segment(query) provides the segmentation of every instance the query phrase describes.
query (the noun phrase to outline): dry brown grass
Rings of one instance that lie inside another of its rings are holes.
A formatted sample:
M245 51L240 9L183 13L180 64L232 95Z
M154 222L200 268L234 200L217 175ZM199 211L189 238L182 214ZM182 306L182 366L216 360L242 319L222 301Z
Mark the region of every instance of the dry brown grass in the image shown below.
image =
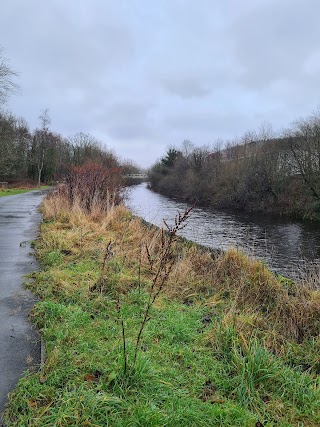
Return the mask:
M311 290L315 290L320 291L320 266L319 262L315 262L315 263L310 265L308 262L308 266L302 272L302 280L301 280L304 287L309 289Z
M94 199L90 208L90 213L84 212L82 200L80 196L75 196L71 202L63 186L49 193L43 206L43 212L47 219L52 219L68 222L71 214L74 221L77 220L79 224L86 220L89 215L90 220L105 220L106 215L115 206L113 197L111 193L108 200L105 205L101 205L97 199Z
M252 260L236 250L232 249L225 253L217 260L216 267L216 276L218 285L221 290L227 290L233 302L232 310L238 310L249 309L262 313L274 329L275 328L283 335L300 342L305 338L318 335L320 330L320 293L289 281L283 283L276 278L261 262Z

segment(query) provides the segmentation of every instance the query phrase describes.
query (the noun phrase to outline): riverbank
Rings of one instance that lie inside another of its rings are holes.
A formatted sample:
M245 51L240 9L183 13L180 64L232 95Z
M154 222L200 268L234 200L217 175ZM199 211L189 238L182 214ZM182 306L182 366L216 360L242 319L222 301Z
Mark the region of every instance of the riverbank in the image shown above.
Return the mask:
M148 174L151 188L169 197L178 197L190 203L197 202L215 209L235 209L241 212L260 212L295 219L307 220L320 222L320 210L319 164L313 160L319 157L319 148L316 136L319 128L320 118L319 114L311 116L305 120L295 123L295 129L291 137L266 138L264 136L246 139L226 143L224 149L218 148L222 141L213 150L206 147L197 147L187 142L182 144L181 148L169 148L164 156L151 167Z
M272 216L275 218L285 218L289 220L296 220L309 222L320 223L319 206L318 201L314 201L309 195L300 196L298 200L293 199L296 192L303 195L303 189L299 188L294 180L286 182L283 198L279 201L267 195L264 199L251 201L250 203L244 203L244 199L241 195L236 197L228 193L220 198L217 196L209 196L208 194L199 192L204 183L198 183L187 192L181 189L177 190L179 187L176 180L171 182L172 188L167 186L167 180L163 183L159 182L153 182L150 186L150 190L174 200L179 200L189 204L195 203L206 208L242 213L255 214L262 214ZM177 178L181 186L185 181L184 176ZM290 198L290 204L286 199L286 197ZM169 175L168 179L172 180Z
M299 287L287 280L278 280L263 264L249 259L240 252L232 250L215 257L189 242L173 242L165 262L161 261L170 236L164 235L155 227L147 227L122 206L112 208L105 214L86 214L80 209L70 210L52 196L44 204L44 220L36 248L42 271L33 274L29 286L40 300L33 310L32 319L42 335L46 346L46 360L39 372L26 374L12 394L5 418L7 426L139 426L316 426L320 424L319 351L320 298L319 292ZM151 305L138 347L136 343L150 295L154 289L154 283L162 285L155 303ZM133 362L136 347L137 359Z

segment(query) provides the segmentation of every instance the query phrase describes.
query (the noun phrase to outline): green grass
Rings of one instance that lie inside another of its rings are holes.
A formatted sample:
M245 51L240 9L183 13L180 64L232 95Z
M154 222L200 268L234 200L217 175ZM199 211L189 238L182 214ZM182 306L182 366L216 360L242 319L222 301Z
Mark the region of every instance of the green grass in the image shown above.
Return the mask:
M212 304L202 295L195 296L191 305L163 297L152 308L151 315L144 332L135 370L131 369L135 343L148 293L143 282L141 292L137 288L135 277L131 277L131 285L126 293L116 294L117 283L124 279L129 280L131 273L123 256L110 261L103 288L90 293L89 288L98 280L101 255L98 247L85 247L81 240L81 252L75 250L77 242L66 239L64 244L69 250L58 248L63 240L53 236L55 223L42 224L42 239L36 244L43 270L34 274L29 286L40 298L33 311L32 318L45 340L47 357L45 365L36 373L26 373L11 396L5 415L6 427L23 426L41 427L94 426L131 427L135 426L156 427L259 426L320 426L320 384L315 352L320 342L315 338L300 344L288 344L283 355L277 356L268 350L264 336L257 328L247 339L226 316L227 302ZM124 375L121 330L121 318L125 326L128 352L129 370ZM65 232L74 238L76 231L74 224ZM250 317L243 313L241 317L250 322Z
M0 197L7 196L15 195L24 193L36 190L37 188L23 188L1 189L0 187ZM48 186L42 186L40 187L41 191L42 189L51 188Z

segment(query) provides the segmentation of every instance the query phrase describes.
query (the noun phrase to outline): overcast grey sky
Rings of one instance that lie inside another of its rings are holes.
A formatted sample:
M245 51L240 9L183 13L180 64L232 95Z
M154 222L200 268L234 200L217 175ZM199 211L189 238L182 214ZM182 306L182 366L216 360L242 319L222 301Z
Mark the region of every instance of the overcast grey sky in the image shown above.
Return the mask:
M40 111L48 107L52 120L52 129L66 136L79 131L90 133L100 139L122 157L132 159L142 166L148 166L163 154L168 145L179 145L185 138L197 145L211 144L219 138L233 138L258 127L264 121L272 122L274 129L286 127L295 119L308 115L319 106L320 84L320 0L78 0L0 0L0 42L13 69L19 72L22 95L11 98L8 108L18 115L25 117L33 129L37 124Z

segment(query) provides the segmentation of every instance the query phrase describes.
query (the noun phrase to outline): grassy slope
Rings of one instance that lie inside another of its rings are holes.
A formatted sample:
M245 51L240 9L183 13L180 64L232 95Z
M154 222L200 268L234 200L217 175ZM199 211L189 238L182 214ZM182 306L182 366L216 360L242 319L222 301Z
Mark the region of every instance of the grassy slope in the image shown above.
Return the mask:
M6 414L7 426L243 426L320 426L319 357L319 335L320 303L319 292L300 291L290 282L276 280L262 264L250 261L234 250L215 259L190 244L176 244L177 260L170 279L162 296L155 305L143 336L136 369L124 375L120 318L124 320L130 363L147 293L150 278L143 246L147 242L155 259L159 246L159 232L155 229L148 229L122 207L117 208L100 221L84 216L81 212L57 214L57 210L47 206L46 220L42 225L37 250L43 271L34 274L34 280L29 286L41 298L31 315L46 341L47 361L39 372L25 375L13 393ZM101 273L105 245L112 239L114 256L107 261L105 272ZM141 275L137 274L141 263Z

